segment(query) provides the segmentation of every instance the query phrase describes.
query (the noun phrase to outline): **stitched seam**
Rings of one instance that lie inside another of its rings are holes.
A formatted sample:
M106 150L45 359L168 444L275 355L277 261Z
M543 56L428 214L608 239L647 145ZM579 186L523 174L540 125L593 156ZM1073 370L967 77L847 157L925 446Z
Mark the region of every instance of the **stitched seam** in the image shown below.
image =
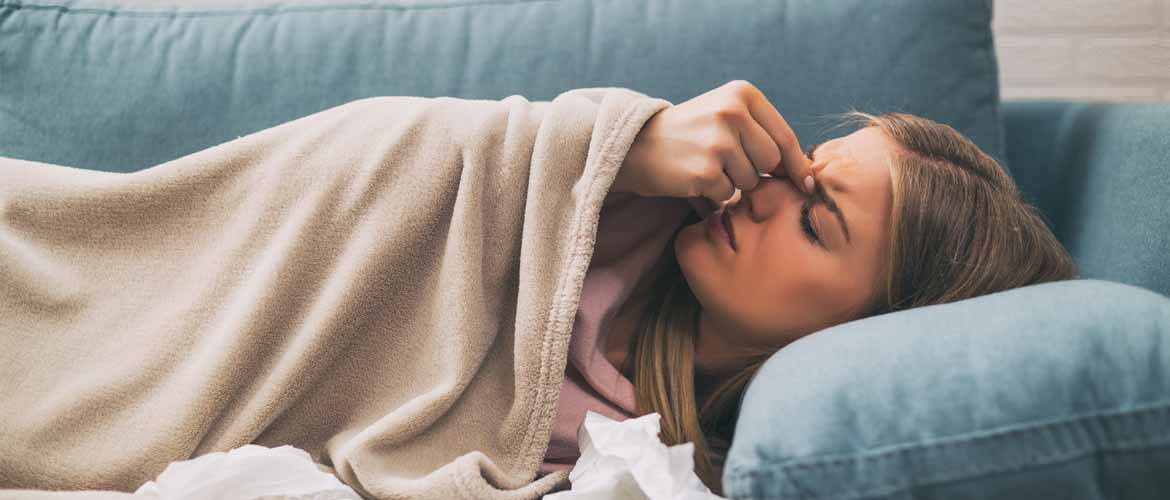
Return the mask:
M1170 411L1170 403L1154 403L1159 406L1085 414L1057 421L1051 420L1008 429L997 430L974 436L968 435L931 442L902 445L892 449L863 456L849 456L834 458L811 459L806 461L782 459L767 459L757 460L750 466L741 465L730 470L732 475L745 474L752 474L759 471L743 469L747 467L756 468L760 466L782 465L787 467L802 468L828 467L848 462L865 462L881 460L894 455L939 448L945 448L975 442L1010 438L1017 434L1028 433L1040 428L1055 426L1066 426L1097 419L1104 420Z
M360 3L335 5L321 5L279 6L245 9L229 9L186 11L143 11L94 8L75 8L63 5L43 4L29 4L0 0L0 10L53 10L65 15L98 15L147 18L154 17L207 17L240 16L314 13L336 11L405 11L438 10L516 4L558 2L563 0L498 0L487 2L465 1L467 2L429 5L418 5L412 6Z

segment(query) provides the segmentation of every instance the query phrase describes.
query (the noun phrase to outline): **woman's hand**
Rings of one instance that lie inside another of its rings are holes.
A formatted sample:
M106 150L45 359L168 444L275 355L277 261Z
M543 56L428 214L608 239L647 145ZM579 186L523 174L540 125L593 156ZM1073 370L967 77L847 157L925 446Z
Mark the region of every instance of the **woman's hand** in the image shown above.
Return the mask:
M811 163L802 152L795 134L780 114L754 85L742 80L735 80L678 105L661 110L650 118L637 135L614 181L611 191L632 192L645 197L704 197L719 204L734 196L736 189L753 190L759 181L759 174L787 175L806 192L812 193Z

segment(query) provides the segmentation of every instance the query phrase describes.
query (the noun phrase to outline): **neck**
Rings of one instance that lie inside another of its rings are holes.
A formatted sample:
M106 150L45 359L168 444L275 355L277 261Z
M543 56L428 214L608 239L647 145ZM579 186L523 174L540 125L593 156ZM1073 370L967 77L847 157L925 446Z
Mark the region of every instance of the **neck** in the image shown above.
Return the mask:
M701 311L696 332L694 358L697 379L701 377L708 379L722 380L743 368L745 361L751 357L751 351L728 340L733 336L725 334L735 326L726 326L719 322L705 311Z
M644 311L646 301L634 293L620 308L610 323L610 327L605 344L605 353L611 364L629 380L634 381L634 360L630 359L632 349L631 342L634 337L640 316Z
M701 406L707 397L714 392L716 388L734 374L734 370L723 369L715 370L711 370L701 365L698 361L698 352L696 351L693 380L696 400L696 404Z

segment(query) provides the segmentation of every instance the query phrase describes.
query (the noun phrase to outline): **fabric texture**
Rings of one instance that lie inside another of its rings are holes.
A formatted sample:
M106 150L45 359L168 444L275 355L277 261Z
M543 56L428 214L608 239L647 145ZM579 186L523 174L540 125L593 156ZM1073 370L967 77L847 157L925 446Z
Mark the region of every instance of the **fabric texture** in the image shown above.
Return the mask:
M549 100L568 88L620 86L679 103L733 80L744 78L761 89L806 145L837 136L830 115L854 108L870 112L901 110L950 124L997 158L1003 151L997 66L991 27L992 0L693 0L0 0L0 155L101 170L139 170L323 109L368 96L397 95L499 99L518 92L533 100Z
M747 388L724 475L725 494L730 498L819 499L972 498L1163 499L1170 490L1170 298L1133 286L1095 280L1069 280L1029 286L946 304L912 309L838 325L802 338L780 350L762 366Z
M568 477L560 471L533 481L549 441L581 287L593 250L600 207L630 145L646 119L672 103L620 87L569 90L550 102L511 96L500 101L388 96L353 101L134 173L101 172L17 159L0 159L0 366L0 489L0 498L24 498L20 489L132 491L173 461L253 443L270 447L287 444L306 450L362 495L372 498L533 499Z
M550 441L541 473L572 469L580 455L577 432L588 409L618 421L637 417L634 385L604 355L611 320L630 295L637 282L646 275L656 260L666 251L674 252L667 244L688 215L694 212L688 200L662 197L649 198L627 193L610 193L602 207L592 260L585 278L568 352L568 361Z
M1170 103L1114 103L1100 102L1035 101L1005 103L1004 110L1009 134L1007 143L1010 169L1021 188L1049 218L1054 231L1076 260L1081 276L1136 285L1170 296L1170 170L1167 166L1170 148Z

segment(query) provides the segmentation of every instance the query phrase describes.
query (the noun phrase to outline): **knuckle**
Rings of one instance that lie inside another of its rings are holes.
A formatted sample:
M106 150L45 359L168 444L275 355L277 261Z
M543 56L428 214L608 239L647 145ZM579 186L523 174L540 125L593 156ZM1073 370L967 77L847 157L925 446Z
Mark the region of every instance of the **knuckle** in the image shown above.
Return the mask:
M722 162L715 160L709 160L700 168L697 176L704 185L710 185L718 182L723 175Z
M731 155L733 151L733 146L728 140L717 140L707 145L706 150L709 158L714 161L719 161Z
M726 142L718 142L707 147L707 159L710 164L722 165L724 161L732 157L732 146Z
M741 189L749 191L754 190L758 185L760 181L760 177L753 175L747 178L747 182L740 186Z
M730 81L726 84L728 88L740 92L747 91L755 87L751 83L746 80L742 79L736 79Z
M721 105L715 109L712 113L714 117L721 122L726 123L733 123L742 119L745 114L745 110L741 102L732 100Z
M782 160L782 156L778 148L769 148L764 154L765 157L764 160L766 163L765 167L770 169L775 167L780 164Z
M771 173L781 166L783 158L782 157L778 150L774 151L769 151L765 159L766 164L759 170Z
M728 83L729 90L730 88L734 94L741 98L745 99L754 95L759 92L758 88L746 80L738 79Z
M718 156L726 152L730 144L726 136L722 131L715 129L706 134L700 142L701 148L710 156Z

